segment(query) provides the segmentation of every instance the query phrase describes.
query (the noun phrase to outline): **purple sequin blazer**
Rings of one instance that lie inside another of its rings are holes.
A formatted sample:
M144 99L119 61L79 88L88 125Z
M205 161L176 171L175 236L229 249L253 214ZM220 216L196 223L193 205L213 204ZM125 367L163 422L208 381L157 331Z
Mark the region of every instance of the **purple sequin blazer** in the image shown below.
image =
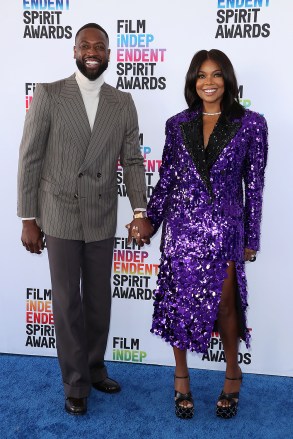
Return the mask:
M200 258L243 261L244 248L259 250L262 197L264 182L264 174L267 158L267 127L265 118L257 113L247 110L242 118L228 121L221 115L210 138L207 148L203 149L202 118L201 111L186 110L169 119L166 124L166 139L160 171L160 178L155 188L148 205L148 215L156 231L163 221L162 248L165 254L175 246L184 249L190 249L192 256Z

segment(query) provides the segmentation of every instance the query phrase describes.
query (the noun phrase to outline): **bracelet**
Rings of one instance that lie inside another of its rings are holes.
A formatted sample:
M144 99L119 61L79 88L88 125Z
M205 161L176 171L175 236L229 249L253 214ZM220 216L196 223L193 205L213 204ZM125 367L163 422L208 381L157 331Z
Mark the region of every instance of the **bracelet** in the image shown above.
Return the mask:
M142 219L140 218L144 219L147 218L147 215L145 211L141 211L136 213L134 212L133 218L136 219Z

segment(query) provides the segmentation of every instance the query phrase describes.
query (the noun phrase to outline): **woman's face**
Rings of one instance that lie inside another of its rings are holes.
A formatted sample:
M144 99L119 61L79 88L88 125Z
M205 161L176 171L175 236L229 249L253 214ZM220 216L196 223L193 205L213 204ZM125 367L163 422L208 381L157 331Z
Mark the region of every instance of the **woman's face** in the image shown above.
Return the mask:
M224 81L220 67L217 63L211 60L206 60L201 66L199 70L196 82L196 90L198 95L202 100L204 104L220 104L222 100L225 89L224 86Z

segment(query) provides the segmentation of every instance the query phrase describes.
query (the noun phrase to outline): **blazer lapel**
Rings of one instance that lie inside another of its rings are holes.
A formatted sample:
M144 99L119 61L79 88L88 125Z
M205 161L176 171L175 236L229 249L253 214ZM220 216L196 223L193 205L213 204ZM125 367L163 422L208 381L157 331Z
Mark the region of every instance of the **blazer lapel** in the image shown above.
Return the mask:
M87 150L91 135L91 131L83 100L74 74L65 80L65 84L62 88L59 97L58 102L61 108L61 117L69 128L71 134L77 147L85 153Z
M80 172L84 171L101 153L113 129L118 122L120 115L121 105L113 93L111 87L104 83L101 89L99 103L94 124L92 133L85 158L84 162L80 168Z
M210 171L212 167L225 147L229 144L234 137L241 126L241 121L228 121L221 115L218 121L214 128L205 151L205 155L206 163L208 170Z
M208 169L206 164L205 157L205 152L203 147L202 134L202 118L200 113L195 116L192 120L185 122L180 123L181 130L186 148L190 155L195 165L197 171L207 188L209 193L212 192Z
M204 146L202 126L202 117L201 113L197 113L190 121L180 123L181 130L186 148L190 155L194 163L198 173L205 184L210 195L212 195L212 186L210 180L210 172L212 167L225 147L229 144L241 126L241 121L227 121L222 115L219 119L210 137L208 145L205 150Z

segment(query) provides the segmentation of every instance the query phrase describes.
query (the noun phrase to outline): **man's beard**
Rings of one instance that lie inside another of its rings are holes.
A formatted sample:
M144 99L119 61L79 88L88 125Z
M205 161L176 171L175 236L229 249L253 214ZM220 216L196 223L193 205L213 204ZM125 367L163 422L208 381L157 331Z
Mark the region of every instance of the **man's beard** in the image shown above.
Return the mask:
M86 65L81 61L77 59L76 60L76 64L80 72L87 78L92 81L96 80L97 78L101 76L101 75L108 67L108 60L106 60L102 63L100 65L98 69L98 70L91 71L87 69Z

